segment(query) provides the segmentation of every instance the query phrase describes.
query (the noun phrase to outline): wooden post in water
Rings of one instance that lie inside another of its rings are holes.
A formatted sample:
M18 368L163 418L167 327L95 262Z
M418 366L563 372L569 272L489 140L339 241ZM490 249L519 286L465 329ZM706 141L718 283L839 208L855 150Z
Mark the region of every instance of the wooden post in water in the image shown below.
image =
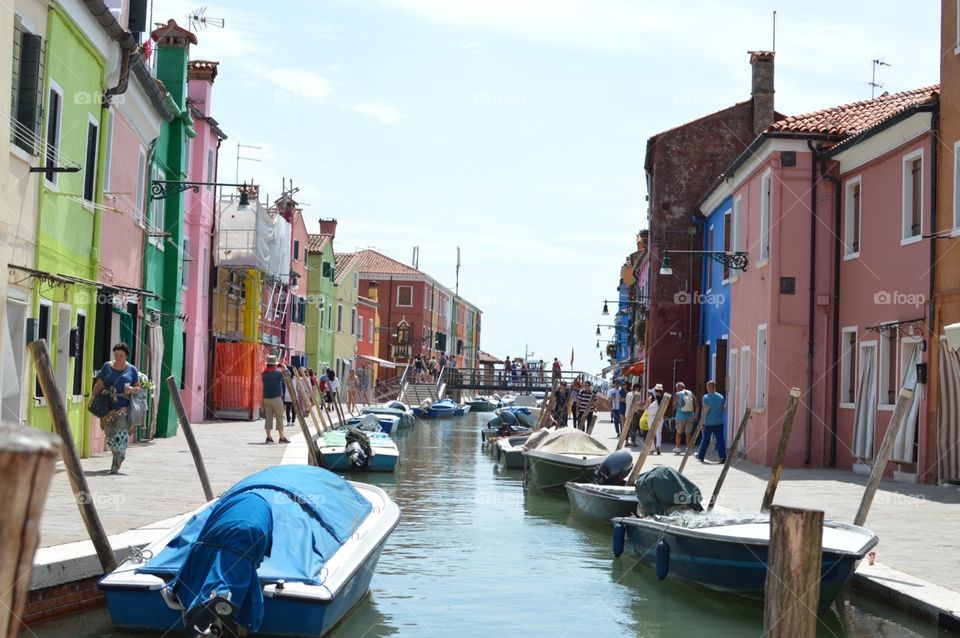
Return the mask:
M906 417L909 406L913 399L914 391L907 388L901 388L893 415L890 421L879 451L872 468L865 492L863 496L853 524L861 527L865 522L877 490L882 479L884 471L893 449L897 434Z
M76 501L85 527L90 537L101 565L105 573L113 571L117 565L114 553L109 543L108 537L97 514L95 504L85 478L73 438L64 402L56 383L45 340L41 339L32 342L27 346L35 365L37 377L47 403L55 429L62 442L62 456Z
M630 427L633 417L639 409L640 397L634 397L632 402L630 408L625 415L624 422L621 427L621 431L619 435L616 450L619 450L624 448L629 435Z
M297 378L297 383L301 393L303 392L304 385L307 387L305 391L310 400L309 403L308 413L314 426L318 435L322 434L318 421L313 412L313 405L314 403L312 387L308 378L303 372L302 368L298 368L293 370ZM299 392L297 396L299 398L300 394Z
M27 598L35 552L39 542L40 521L49 486L60 451L60 440L54 435L18 425L14 426L0 426L0 500L5 511L0 519L0 638L16 638Z
M694 444L699 434L703 432L705 421L709 408L701 402L701 413L696 427L694 431L690 436L687 443L687 448L677 472L682 473L693 450Z
M749 407L744 410L744 414L733 439L728 449L724 465L719 476L709 503L707 510L710 511L714 508L716 501L734 456L737 452L737 448L742 435L748 422L751 411Z
M295 413L297 416L302 433L307 442L308 448L315 466L322 467L321 461L316 442L313 438L313 436L309 430L298 401L294 399L293 404ZM296 397L291 376L284 372L283 379L290 397Z
M783 464L794 419L801 395L801 389L794 387L790 389L788 404L783 423L781 434L770 475L761 506L761 511L765 512L770 509L782 474Z
M541 405L541 410L535 430L539 430L547 426L556 401L555 397L552 393L547 395L547 397Z
M175 377L171 375L166 380L167 388L170 394L195 465L206 500L211 501L214 497L201 453L185 410L179 390L179 386Z
M660 429L672 395L665 392L660 401L654 421L650 428L646 437L644 446L627 480L627 485L631 485L635 483L648 456L656 438L656 434Z
M764 601L764 638L815 638L818 621L817 614L820 591L823 519L824 515L822 511L799 509L773 505L770 514L770 539Z

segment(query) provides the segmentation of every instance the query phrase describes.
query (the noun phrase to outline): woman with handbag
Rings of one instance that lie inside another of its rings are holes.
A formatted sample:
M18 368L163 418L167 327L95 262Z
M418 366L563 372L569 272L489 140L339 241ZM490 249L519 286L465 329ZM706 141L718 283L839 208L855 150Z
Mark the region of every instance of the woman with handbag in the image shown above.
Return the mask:
M113 455L113 461L109 472L117 475L124 460L130 434L133 428L128 421L130 397L141 389L139 371L127 361L129 347L121 341L112 348L114 359L104 364L98 373L93 389L90 410L100 417L100 424L106 436L106 442ZM97 414L103 411L107 401L99 396L105 392L113 398L109 404L109 410L104 414Z

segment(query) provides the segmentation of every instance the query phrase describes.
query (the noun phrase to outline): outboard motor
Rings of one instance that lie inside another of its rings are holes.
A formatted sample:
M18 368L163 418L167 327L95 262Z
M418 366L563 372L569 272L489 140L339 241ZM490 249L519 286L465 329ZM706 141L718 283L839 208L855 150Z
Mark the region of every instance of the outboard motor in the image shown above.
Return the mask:
M630 452L626 450L618 450L608 455L594 473L594 483L601 485L623 485L633 466L633 458Z
M372 453L372 449L369 437L362 431L356 428L349 428L346 433L346 443L344 451L350 460L351 465L358 469L363 469L367 467Z
M184 619L186 634L191 638L199 638L205 636L211 636L236 638L240 636L240 627L236 620L238 609L230 600L229 591L225 597L215 592L211 595L210 600L196 607L185 614Z

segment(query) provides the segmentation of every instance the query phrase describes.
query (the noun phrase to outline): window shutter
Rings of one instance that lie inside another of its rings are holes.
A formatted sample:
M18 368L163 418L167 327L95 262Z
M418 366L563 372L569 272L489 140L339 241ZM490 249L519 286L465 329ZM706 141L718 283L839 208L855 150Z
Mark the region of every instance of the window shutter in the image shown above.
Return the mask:
M18 82L16 113L16 120L23 127L19 133L21 147L33 154L38 152L36 140L40 133L42 124L44 43L41 37L21 30L20 63L20 71ZM34 139L28 139L28 131L32 134Z
M720 339L717 341L716 358L716 368L715 375L716 391L724 395L727 390L726 386L727 374L727 352L728 344L726 339Z
M12 60L11 107L10 112L15 122L17 119L18 109L18 99L21 57L22 35L22 26L19 16L15 16L14 22ZM16 130L11 130L11 141L14 141L16 136Z

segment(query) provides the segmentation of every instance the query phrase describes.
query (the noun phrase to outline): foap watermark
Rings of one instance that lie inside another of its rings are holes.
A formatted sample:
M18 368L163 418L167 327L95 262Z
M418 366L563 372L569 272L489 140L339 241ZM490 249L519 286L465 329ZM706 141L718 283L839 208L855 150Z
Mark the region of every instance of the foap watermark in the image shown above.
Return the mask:
M686 506L688 507L701 504L702 496L699 492L692 493L682 492L683 491L674 493L674 504L680 506Z
M720 305L725 303L725 295L718 293L705 293L686 291L680 291L674 294L673 303L679 305Z
M926 498L923 494L915 493L905 493L878 491L874 498L874 505L891 505L898 508L919 507L926 503Z
M498 491L485 490L481 490L474 493L474 503L479 506L504 505L511 507L522 506L523 502L522 491L511 490L502 492Z
M926 302L926 296L921 293L905 293L897 291L878 291L874 293L873 299L874 305L893 305L904 306L909 305L917 308L923 306Z
M119 510L124 504L126 499L124 494L110 493L99 494L82 491L74 496L78 504L92 504L97 508L102 510L106 509Z

